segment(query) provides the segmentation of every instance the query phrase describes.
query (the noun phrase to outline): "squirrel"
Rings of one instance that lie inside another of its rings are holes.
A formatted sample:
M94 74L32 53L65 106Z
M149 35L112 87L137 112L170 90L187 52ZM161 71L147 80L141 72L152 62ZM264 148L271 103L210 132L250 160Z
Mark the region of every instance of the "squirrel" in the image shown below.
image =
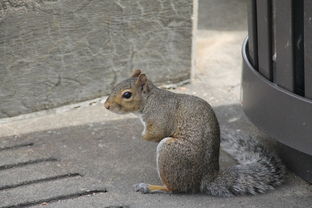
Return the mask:
M133 72L131 77L121 82L114 87L104 104L105 108L116 113L133 113L139 116L144 126L142 135L144 140L158 142L156 154L157 169L162 185L153 185L142 183L134 185L135 191L143 193L155 193L159 192L172 193L204 193L215 196L224 197L243 195L253 195L271 190L280 185L283 181L285 169L279 158L268 150L258 141L235 132L225 131L220 136L220 129L217 118L211 106L204 100L196 96L174 93L157 87L138 69ZM223 149L239 163L220 172L219 168L219 158L220 140Z

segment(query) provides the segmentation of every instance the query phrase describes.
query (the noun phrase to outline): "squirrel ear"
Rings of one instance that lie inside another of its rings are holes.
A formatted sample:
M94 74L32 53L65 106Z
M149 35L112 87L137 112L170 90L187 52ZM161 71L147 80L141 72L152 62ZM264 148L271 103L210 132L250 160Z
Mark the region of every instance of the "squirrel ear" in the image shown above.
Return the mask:
M137 77L141 74L141 70L139 69L135 69L132 74L131 77Z
M148 82L147 84L148 79L147 81L147 76L144 74L140 74L138 77L137 81L136 82L136 86L141 87L143 91L143 92L147 92L149 91Z

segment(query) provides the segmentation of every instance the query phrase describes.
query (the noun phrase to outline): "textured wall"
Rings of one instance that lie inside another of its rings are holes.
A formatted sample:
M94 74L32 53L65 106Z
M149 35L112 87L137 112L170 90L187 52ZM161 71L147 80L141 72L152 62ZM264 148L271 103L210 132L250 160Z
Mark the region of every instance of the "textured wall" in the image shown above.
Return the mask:
M107 94L112 85L129 75L133 68L142 68L156 83L175 82L189 78L191 65L192 19L192 0L53 0L0 0L0 117L8 117L94 98Z

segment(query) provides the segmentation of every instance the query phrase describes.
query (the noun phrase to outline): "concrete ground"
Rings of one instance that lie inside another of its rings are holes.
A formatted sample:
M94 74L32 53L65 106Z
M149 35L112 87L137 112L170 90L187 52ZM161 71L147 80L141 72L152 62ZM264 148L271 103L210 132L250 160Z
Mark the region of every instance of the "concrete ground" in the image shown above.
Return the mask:
M157 144L144 141L140 138L142 127L138 119L132 115L115 115L104 109L100 99L93 101L53 110L10 119L0 120L0 208L9 207L85 208L100 207L194 207L249 207L312 207L312 186L288 171L285 183L276 190L263 195L231 198L218 198L200 194L192 195L181 194L177 195L161 194L144 195L133 191L132 185L141 182L159 184L155 161L155 151ZM196 95L205 99L213 106L222 128L231 128L243 131L266 141L266 136L257 130L245 117L239 103L241 60L240 50L242 42L246 34L246 0L199 0L199 29L196 42L197 46L196 52L197 64L192 84L179 87L173 91ZM222 152L220 161L222 168L234 163L230 157Z

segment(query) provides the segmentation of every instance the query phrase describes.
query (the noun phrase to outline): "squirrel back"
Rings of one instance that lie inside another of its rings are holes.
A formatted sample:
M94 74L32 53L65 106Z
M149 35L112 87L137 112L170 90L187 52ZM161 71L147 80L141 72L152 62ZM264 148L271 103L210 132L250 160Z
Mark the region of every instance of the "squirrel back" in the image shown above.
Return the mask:
M136 70L130 78L123 81L114 87L110 95L104 104L107 109L117 113L134 113L140 117L144 126L143 139L150 141L159 142L156 154L158 174L163 184L162 186L158 186L142 183L135 185L135 190L143 193L166 192L202 192L217 196L227 196L262 193L275 187L281 183L284 173L284 169L279 159L268 151L255 140L227 132L222 137L222 142L228 151L240 164L219 172L219 163L220 131L218 122L214 112L210 105L202 99L194 96L170 92L156 87L140 70Z

